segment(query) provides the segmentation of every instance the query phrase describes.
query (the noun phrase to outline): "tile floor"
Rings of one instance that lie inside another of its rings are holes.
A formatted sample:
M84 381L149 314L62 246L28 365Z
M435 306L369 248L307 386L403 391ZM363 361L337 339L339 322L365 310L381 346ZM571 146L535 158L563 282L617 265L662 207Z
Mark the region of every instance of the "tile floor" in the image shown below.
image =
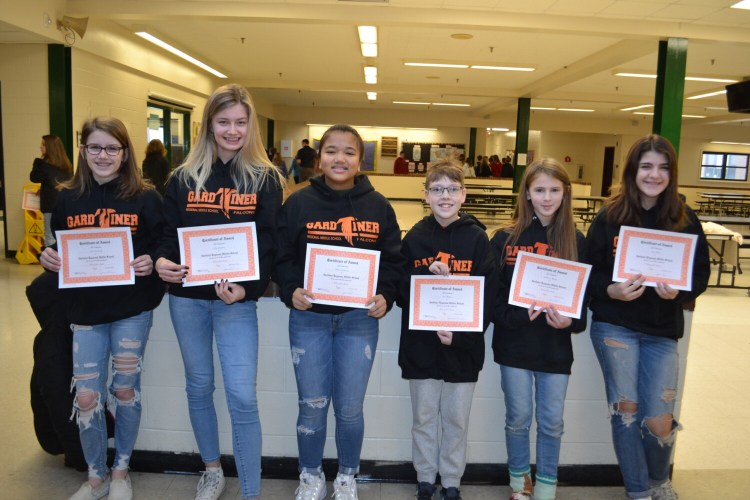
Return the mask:
M674 482L682 500L715 499L748 499L750 494L750 433L745 430L750 414L750 403L745 395L750 384L750 372L747 368L750 357L750 299L744 290L710 289L699 301L695 316L690 358L687 369L686 391L681 418L684 429L680 434L676 450ZM65 499L76 490L84 475L62 466L62 458L48 455L39 448L34 435L28 393L29 376L32 364L31 349L33 338L38 329L24 294L25 287L40 271L39 266L20 266L14 260L0 259L0 378L5 386L0 407L0 440L5 451L0 456L0 499ZM144 500L193 499L197 476L133 473L135 498ZM360 484L360 500L413 499L414 486L407 484ZM560 487L558 500L625 499L622 488L604 488ZM510 496L507 486L465 486L461 490L466 500L502 499ZM262 498L266 500L293 499L296 481L264 480ZM239 499L239 487L236 478L230 478L222 499ZM746 273L737 283L750 286L750 275Z

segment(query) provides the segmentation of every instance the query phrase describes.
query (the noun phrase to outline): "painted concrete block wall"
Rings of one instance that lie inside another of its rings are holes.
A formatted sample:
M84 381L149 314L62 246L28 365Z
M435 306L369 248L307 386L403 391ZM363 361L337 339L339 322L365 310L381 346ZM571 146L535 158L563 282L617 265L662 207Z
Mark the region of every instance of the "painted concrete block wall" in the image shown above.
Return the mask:
M28 183L33 160L41 155L39 148L42 136L49 133L48 75L47 66L47 44L0 44L0 82L2 82L2 123L4 154L6 211L5 216L8 237L6 244L8 249L15 251L23 237L24 225L23 210L21 209L23 184Z
M184 385L182 361L168 314L168 297L156 311L145 360L142 393L144 412L136 449L198 453L190 427ZM262 299L259 303L260 344L259 353L258 397L263 433L263 455L297 457L296 433L297 398L287 332L288 310L278 299ZM379 343L365 403L366 430L362 459L408 461L411 457L411 406L407 382L401 378L397 363L398 343L400 332L400 310L396 306L380 323ZM587 332L574 336L575 361L569 387L565 412L566 430L563 440L561 464L616 464L612 446L602 378ZM468 459L470 463L505 463L504 412L498 365L494 363L490 347L492 332L491 326L486 334L487 348L485 365L475 391L470 424ZM218 363L215 359L217 377L215 400L219 418L221 450L225 454L232 454L230 427ZM333 412L330 412L325 457L335 457ZM690 331L680 343L681 371L680 386L684 381L684 370ZM691 317L687 312L686 323L690 325Z
M177 85L171 85L127 67L85 51L74 50L72 55L73 111L73 129L79 133L85 120L97 116L110 116L118 118L125 123L134 145L136 160L139 166L144 158L147 141L147 103L149 94L154 93L172 98L178 102L195 104L191 116L191 122L200 122L206 98L201 92L189 92Z

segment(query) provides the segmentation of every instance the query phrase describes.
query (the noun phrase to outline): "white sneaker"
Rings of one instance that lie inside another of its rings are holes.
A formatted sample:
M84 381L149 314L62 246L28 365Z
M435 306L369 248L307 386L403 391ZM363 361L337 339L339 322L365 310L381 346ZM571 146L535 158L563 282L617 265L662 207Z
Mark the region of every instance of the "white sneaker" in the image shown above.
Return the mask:
M678 500L678 495L674 490L672 486L671 481L667 480L667 481L659 485L652 488L652 492L651 496L653 500Z
M110 485L109 476L100 485L93 487L88 481L84 482L77 492L68 499L70 500L98 500L108 495Z
M219 466L214 468L208 468L204 471L200 480L197 486L197 491L195 496L195 500L217 500L221 495L225 488L226 484L223 471Z
M111 479L108 500L132 500L133 494L132 486L129 474L123 479Z
M334 494L333 496L335 500L358 500L356 481L354 475L338 474L334 482Z
M306 472L300 473L300 483L295 492L295 500L322 500L327 495L325 476L323 472L316 476Z

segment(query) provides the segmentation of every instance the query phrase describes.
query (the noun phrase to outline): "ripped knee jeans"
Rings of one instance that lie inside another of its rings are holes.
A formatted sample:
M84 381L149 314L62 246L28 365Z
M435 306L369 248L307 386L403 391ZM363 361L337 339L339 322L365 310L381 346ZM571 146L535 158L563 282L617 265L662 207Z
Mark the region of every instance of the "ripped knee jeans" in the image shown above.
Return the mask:
M290 311L289 326L290 346L298 392L299 415L297 421L297 436L300 472L319 473L322 469L322 460L327 431L327 417L331 402L334 406L336 445L339 465L338 472L344 474L354 474L358 471L364 434L363 403L377 346L378 334L378 320L368 316L366 309L354 309L340 314L327 314L295 310Z
M648 496L652 487L666 481L669 477L672 450L679 425L673 417L677 393L679 359L676 340L648 335L620 326L594 320L591 327L591 340L603 373L611 419L613 442L627 492L631 499ZM649 423L662 418L671 418L671 431L661 437L654 434L649 427Z
M145 348L152 323L152 311L146 311L135 316L110 323L89 326L73 324L73 378L71 386L76 390L73 413L79 427L80 438L85 458L89 468L89 477L105 478L107 473L107 428L105 414L105 405L109 401L109 410L116 414L114 469L127 469L137 436L141 417L140 378ZM112 357L111 380L108 388L110 357Z

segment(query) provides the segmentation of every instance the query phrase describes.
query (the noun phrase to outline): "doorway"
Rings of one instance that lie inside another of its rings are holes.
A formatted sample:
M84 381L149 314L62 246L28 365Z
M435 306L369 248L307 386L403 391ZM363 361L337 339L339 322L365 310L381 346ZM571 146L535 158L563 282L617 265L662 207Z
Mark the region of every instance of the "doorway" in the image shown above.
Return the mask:
M190 118L192 109L175 104L150 98L147 105L147 143L156 138L163 143L167 151L167 157L171 170L182 164L190 149Z
M604 150L603 169L601 191L600 196L606 197L610 195L610 189L612 184L615 152L615 147L605 147Z

